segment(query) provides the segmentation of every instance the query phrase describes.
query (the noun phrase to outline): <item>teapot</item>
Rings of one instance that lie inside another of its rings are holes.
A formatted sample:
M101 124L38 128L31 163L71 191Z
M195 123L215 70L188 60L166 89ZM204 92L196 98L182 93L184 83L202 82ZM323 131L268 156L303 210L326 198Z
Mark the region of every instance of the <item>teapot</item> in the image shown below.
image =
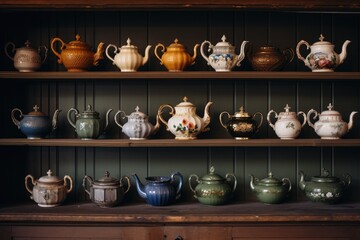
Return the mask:
M282 51L278 48L270 45L265 45L267 46L262 46L257 49L257 51L249 56L250 63L253 69L257 71L279 71L281 70L292 61L294 56L294 52L291 48L287 48Z
M43 112L39 111L39 107L36 105L32 108L35 110L25 115L20 109L14 108L11 112L11 118L13 122L23 134L27 136L28 139L39 139L43 138L57 128L58 119L58 115L61 110L56 110L53 115L52 120L46 115ZM15 112L19 112L22 119L20 122L15 116Z
M221 124L230 134L232 136L237 140L249 139L252 136L258 131L262 124L263 120L263 115L259 112L256 113L252 116L246 112L245 113L244 107L241 106L239 112L235 112L234 116L229 114L229 113L225 111L221 113L220 112L219 119ZM259 123L254 120L255 115L260 115L260 121ZM226 114L228 119L228 120L225 124L223 121L223 115Z
M89 196L92 202L93 202L100 207L112 207L117 205L121 203L123 198L130 188L130 180L128 176L121 177L119 181L115 178L110 177L110 173L106 170L105 176L94 182L90 176L85 176L83 179L83 186L86 192ZM125 190L123 183L126 179L127 187ZM89 185L89 187L86 186L86 181Z
M141 109L137 106L134 112L127 116L125 112L120 110L115 114L114 119L116 124L121 128L122 128L122 132L126 134L130 139L131 140L143 140L147 138L149 136L156 133L160 126L159 119L157 116L157 121L155 126L152 125L148 120L148 116L138 110ZM124 115L123 119L128 118L128 122L123 125L122 125L118 122L117 117L118 114L124 114Z
M77 34L74 41L69 42L68 44L64 43L62 39L56 37L51 40L51 49L58 58L58 64L64 64L65 68L70 72L80 72L89 70L93 66L98 66L99 60L103 59L103 54L104 50L103 47L104 43L100 42L97 48L97 52L95 53L92 52L88 44L80 40L80 36L81 35ZM61 51L60 53L56 51L54 45L58 40L61 44L61 48L60 46Z
M52 170L48 170L47 176L41 176L38 180L34 180L34 177L30 174L25 177L25 187L27 191L31 194L30 198L34 200L40 207L54 207L59 205L65 200L67 195L71 192L73 187L73 183L72 179L69 175L65 175L63 179L56 177L58 176L53 176ZM33 185L32 191L28 185L28 181L30 178ZM70 185L67 187L67 179Z
M39 46L37 50L31 47L30 46L31 43L27 40L24 47L16 48L15 49L15 44L11 42L8 42L5 46L5 53L7 57L11 59L14 63L14 67L20 72L33 72L39 69L46 59L48 50L45 46ZM14 56L13 57L9 55L8 48L10 45L12 49L11 51L12 53L16 52ZM42 59L41 55L40 55L42 47L44 50L44 58Z
M281 139L294 139L298 137L300 133L302 128L306 123L307 118L305 113L301 111L297 112L299 113L293 112L289 112L290 108L288 104L287 103L285 107L284 106L285 112L276 113L274 110L270 110L268 114L267 115L267 120L270 126L275 132L277 136ZM277 120L273 125L270 118L270 117L272 113L274 113ZM298 115L302 115L303 117L303 121L301 124L298 119Z
M338 111L334 111L331 103L329 103L328 107L327 105L328 110L324 111L320 114L314 109L309 110L307 114L307 121L309 126L313 128L317 134L322 139L339 139L348 132L349 132L353 125L353 117L357 112L355 111L351 112L349 119L349 123L344 122L341 115ZM319 120L313 124L311 121L311 114L315 114L313 118L319 117Z
M215 173L215 168L212 166L210 169L210 173L200 178L195 174L191 174L189 178L189 186L191 190L194 194L194 197L197 198L200 203L208 205L221 205L227 203L231 198L232 194L235 190L237 185L237 180L234 174L230 173L226 174L225 178ZM195 182L198 183L194 189L192 186L192 179L195 179ZM230 177L233 178L233 185L231 188L231 182Z
M351 176L348 174L346 174L346 180L342 180L339 178L334 176L330 176L329 170L323 169L322 170L321 176L315 176L311 178L311 181L304 181L304 176L303 170L299 172L300 176L299 187L304 192L306 197L310 200L314 202L319 202L323 203L334 204L340 202L343 198L345 194L345 191L351 182Z
M260 201L266 204L275 204L283 202L287 195L290 191L292 187L291 182L288 178L284 178L281 180L275 178L271 172L268 172L268 177L261 180L260 181L257 177L256 179L251 173L250 178L251 178L250 185L250 186L253 192L255 192L258 199Z
M67 116L68 121L70 124L75 130L78 136L79 137L84 140L92 139L96 139L97 138L104 132L108 125L109 121L109 115L112 110L113 109L109 109L106 114L106 122L104 128L101 124L100 118L98 112L92 110L92 106L89 104L87 107L86 111L79 113L77 109L73 108L69 109ZM74 112L76 121L71 120L71 113Z
M148 45L145 50L145 55L143 58L138 52L138 47L131 45L131 41L129 37L127 40L127 45L123 45L121 48L117 48L115 45L111 44L108 45L105 52L107 57L113 62L113 65L116 65L119 69L120 67L121 72L136 72L139 67L144 65L148 60L149 55L149 51L152 45ZM114 51L115 55L113 59L108 52L110 48L114 48L116 50Z
M137 191L140 196L141 197L147 200L147 203L154 206L162 206L169 205L181 196L181 192L183 180L183 176L178 172L174 172L169 176L154 176L146 177L147 184L143 185L136 174L134 172L133 176L136 182ZM175 185L175 177L179 178L178 179L178 183Z
M343 63L347 55L346 49L348 44L352 41L347 40L343 43L342 48L342 52L338 55L334 50L334 45L328 41L324 41L324 36L320 34L319 41L310 46L308 42L301 40L297 45L296 49L297 57L305 63L305 66L309 67L313 72L333 72L336 67ZM305 58L301 55L300 50L300 45L306 45L308 50L310 47L310 54Z
M161 105L158 110L157 116L162 123L166 125L168 131L175 135L175 139L181 140L185 140L196 139L198 134L209 130L209 128L206 128L210 122L209 109L213 102L208 102L205 107L203 119L196 115L196 109L195 105L188 101L188 97L184 96L183 101L174 107L168 104ZM172 116L167 122L163 119L162 114L163 109L167 107L171 109L170 114Z
M245 57L245 46L249 41L243 41L240 48L240 53L238 56L235 52L235 47L228 42L226 42L226 37L224 34L221 38L222 42L218 42L214 47L210 41L206 40L202 43L200 48L200 52L202 56L207 62L207 64L214 68L216 72L228 72L232 70L235 66L239 66ZM208 48L208 52L213 51L207 58L206 54L204 52L204 48L205 44L209 44Z
M159 59L161 65L163 65L167 68L169 72L181 72L187 67L194 64L197 56L197 49L199 46L199 44L195 44L194 49L193 48L194 53L192 57L190 54L186 52L186 48L181 44L177 42L179 42L177 38L176 38L172 44L166 48L163 44L159 43L159 44L155 46L154 52L155 56ZM162 49L163 55L160 57L157 52L159 47L163 48Z

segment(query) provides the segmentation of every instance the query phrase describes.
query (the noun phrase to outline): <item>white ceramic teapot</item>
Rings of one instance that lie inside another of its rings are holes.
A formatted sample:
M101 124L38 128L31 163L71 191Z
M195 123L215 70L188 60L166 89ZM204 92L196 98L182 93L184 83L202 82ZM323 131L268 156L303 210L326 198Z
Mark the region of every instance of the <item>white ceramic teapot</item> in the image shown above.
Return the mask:
M223 34L222 42L218 42L215 46L210 43L207 39L202 43L200 49L200 53L207 62L209 66L210 65L218 72L228 72L232 70L236 66L234 65L240 66L241 61L245 58L245 51L244 53L245 46L249 41L244 41L242 42L239 56L235 52L235 47L228 42L226 42L226 38ZM204 52L204 48L205 44L209 44L208 49L209 53L211 50L214 52L207 57Z
M131 45L131 40L129 37L127 40L127 45L123 45L121 48L117 48L115 45L111 44L108 45L105 52L107 57L122 71L120 72L136 72L139 67L144 65L148 60L149 55L149 51L152 45L148 45L145 50L145 54L143 58L138 52L138 47ZM114 54L115 52L115 55L113 59L108 52L111 47L115 49Z
M316 42L310 46L308 42L302 40L297 44L296 51L298 58L304 62L306 66L310 68L314 72L333 72L336 67L343 63L347 55L346 49L348 44L352 41L347 40L343 43L342 48L342 52L338 55L334 50L334 45L328 41L324 41L324 36L321 34L319 38L320 41ZM300 45L306 45L307 49L311 48L310 54L305 58L301 56L300 49Z
M355 111L351 112L349 119L349 123L344 122L341 115L338 111L334 111L331 103L329 103L328 107L327 105L328 110L324 111L320 114L315 110L311 109L307 114L307 119L308 125L315 129L315 132L323 139L339 139L348 132L352 128L353 124L353 117L357 112ZM313 124L311 121L311 114L315 112L314 120L318 116L320 120Z
M48 50L45 46L39 46L37 50L31 47L30 46L31 43L27 40L24 47L16 48L15 49L15 44L11 42L8 42L5 46L5 53L7 57L11 59L14 63L14 67L20 72L33 72L39 69L46 59ZM16 52L14 56L11 56L8 52L8 47L11 46L12 48L11 52ZM44 49L44 55L43 60L40 54L41 53L41 49Z
M159 129L160 125L158 116L157 121L155 126L152 125L148 120L148 116L145 114L139 111L139 107L138 106L134 109L137 110L129 115L128 115L123 111L120 110L115 114L114 119L116 124L121 128L122 128L122 132L126 134L130 139L131 140L142 140L155 133ZM118 122L117 117L118 114L124 114L123 118L127 117L128 118L128 122L123 125L122 124Z
M290 107L287 103L285 107L285 112L280 112L278 115L274 110L270 110L268 114L267 115L267 120L269 124L274 130L277 136L281 139L293 139L297 138L300 133L302 128L306 123L306 115L304 112L300 111L298 113L289 111ZM275 118L277 118L277 121L273 125L270 118L272 113L276 114L275 115ZM301 124L298 119L298 115L302 115L303 117L303 121Z
M208 102L205 107L204 112L204 117L200 118L196 113L196 107L190 102L188 102L188 97L184 96L183 101L174 107L168 104L160 105L158 112L158 117L162 123L166 125L168 131L175 135L175 139L184 140L196 139L198 134L209 130L209 128L206 128L210 122L210 118L208 110L212 102ZM162 111L166 107L170 108L172 117L167 122L161 117Z

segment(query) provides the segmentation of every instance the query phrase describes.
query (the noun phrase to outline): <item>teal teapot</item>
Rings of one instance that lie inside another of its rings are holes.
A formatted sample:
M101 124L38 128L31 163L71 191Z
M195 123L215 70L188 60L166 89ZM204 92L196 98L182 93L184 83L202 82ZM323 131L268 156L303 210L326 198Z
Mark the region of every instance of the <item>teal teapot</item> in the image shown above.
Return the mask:
M106 122L104 126L102 123L98 112L92 110L92 106L90 104L87 106L87 110L81 113L76 109L72 108L68 111L67 116L68 121L70 124L75 130L79 138L83 139L84 140L91 139L95 139L97 138L104 132L108 125L109 121L109 115L112 110L113 109L109 109L106 114ZM72 112L74 112L76 120L76 121L71 120L71 116Z

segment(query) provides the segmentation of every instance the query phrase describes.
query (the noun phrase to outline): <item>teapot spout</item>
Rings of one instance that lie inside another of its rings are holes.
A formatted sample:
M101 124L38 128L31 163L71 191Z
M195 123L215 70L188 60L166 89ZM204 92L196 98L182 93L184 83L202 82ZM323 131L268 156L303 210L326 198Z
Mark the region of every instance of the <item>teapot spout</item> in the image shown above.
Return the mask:
M198 49L200 45L198 44L197 43L194 47L193 52L194 50L193 56L191 58L191 65L195 63L195 60L197 56L197 49Z
M347 56L347 47L350 42L351 44L351 41L347 40L343 43L342 50L342 51L339 55L339 60L340 60L339 64L343 63L344 59L345 60Z
M109 109L106 114L106 121L104 129L106 129L108 127L109 121L109 115L112 110L113 109Z
M306 185L304 179L304 174L301 170L299 173L300 176L299 187L301 190L304 190Z
M154 126L152 134L155 134L158 130L160 127L160 118L158 113L156 116L156 124Z
M150 45L148 45L145 50L145 53L142 61L142 65L146 64L147 60L148 62L149 55L149 51L152 46Z
M54 131L57 127L58 121L58 116L61 111L62 110L58 110L58 108L54 113L53 117L52 118L52 128Z
M236 62L236 65L239 66L241 65L241 63L245 57L245 48L246 44L250 41L243 41L240 48L240 52L238 56L236 57L238 58Z
M348 128L348 132L353 126L353 121L354 115L358 113L357 111L352 111L354 112L351 112L349 119Z
M251 173L250 178L250 187L254 192L256 184L255 184L254 180L255 182L255 178Z
M212 102L208 102L205 107L204 111L204 115L202 119L202 120L204 124L203 132L204 131L208 131L209 129L207 128L206 130L206 128L210 122L209 107L214 103Z
M104 52L104 43L102 42L100 42L97 48L97 52L94 55L94 60L93 64L94 66L98 66L100 59L101 61L104 57L103 58Z
M146 199L147 198L147 194L145 192L144 186L139 179L136 173L135 172L132 176L134 177L136 184L136 188L138 193L141 197Z

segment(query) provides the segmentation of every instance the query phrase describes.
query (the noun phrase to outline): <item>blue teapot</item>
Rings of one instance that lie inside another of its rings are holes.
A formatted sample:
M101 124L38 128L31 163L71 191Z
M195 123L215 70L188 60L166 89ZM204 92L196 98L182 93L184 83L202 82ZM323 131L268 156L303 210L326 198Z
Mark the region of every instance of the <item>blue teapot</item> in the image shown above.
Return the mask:
M143 185L135 173L132 175L136 182L136 186L138 194L142 197L146 199L148 204L155 206L162 206L169 205L173 202L180 197L183 180L183 176L179 172L171 173L171 176L152 176L145 178L148 184ZM175 176L179 177L179 182L175 185Z

